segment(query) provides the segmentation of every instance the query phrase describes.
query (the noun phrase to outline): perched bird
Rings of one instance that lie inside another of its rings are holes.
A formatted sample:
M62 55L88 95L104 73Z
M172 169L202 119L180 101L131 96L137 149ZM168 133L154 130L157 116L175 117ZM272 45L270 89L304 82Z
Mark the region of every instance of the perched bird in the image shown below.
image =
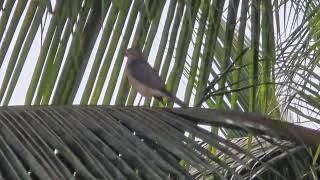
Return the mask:
M173 101L182 107L187 107L186 104L166 90L165 83L161 79L154 69L149 64L141 51L141 50L135 48L131 48L126 50L126 56L128 57L126 67L127 77L130 83L134 89L146 98L151 98L152 96L158 99L162 100L162 97L169 97Z

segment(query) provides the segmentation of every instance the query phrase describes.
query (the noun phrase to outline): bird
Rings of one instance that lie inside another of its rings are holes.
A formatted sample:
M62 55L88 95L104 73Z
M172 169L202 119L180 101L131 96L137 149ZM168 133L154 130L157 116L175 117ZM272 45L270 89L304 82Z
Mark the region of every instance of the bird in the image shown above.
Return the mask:
M139 48L128 48L125 54L127 58L126 69L126 74L129 82L133 88L143 96L148 99L154 97L159 100L162 100L163 97L167 97L177 104L182 107L188 107L183 101L179 99L167 90L164 81L159 77L158 73L154 70L145 57L142 52Z

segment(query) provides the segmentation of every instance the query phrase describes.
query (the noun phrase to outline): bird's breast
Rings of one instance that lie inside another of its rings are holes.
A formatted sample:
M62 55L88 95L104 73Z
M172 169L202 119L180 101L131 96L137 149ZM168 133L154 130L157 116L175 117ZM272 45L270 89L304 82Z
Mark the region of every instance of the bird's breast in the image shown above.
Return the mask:
M127 77L130 84L131 84L134 89L142 95L148 98L152 97L153 96L163 96L163 93L161 91L154 89L151 88L147 86L133 77L130 73L130 71L127 71Z

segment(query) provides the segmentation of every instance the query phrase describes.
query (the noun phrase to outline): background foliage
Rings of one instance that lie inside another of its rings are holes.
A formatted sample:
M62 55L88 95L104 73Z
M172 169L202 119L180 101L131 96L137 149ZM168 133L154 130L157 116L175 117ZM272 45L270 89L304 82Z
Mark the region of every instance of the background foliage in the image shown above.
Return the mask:
M0 2L1 7L0 28L0 102L2 106L13 105L16 97L26 105L69 105L73 104L90 105L162 106L173 107L171 101L162 104L154 100L146 101L129 85L124 72L125 61L124 52L129 47L137 47L143 50L149 61L166 83L168 89L186 102L191 107L200 107L219 109L226 109L244 112L253 112L277 119L286 120L315 128L319 123L320 103L319 28L319 1L283 0L227 0L173 0L167 1L145 0L121 0L117 1L103 0L81 0L77 1L67 0L48 1L44 0L22 1L7 0ZM225 138L246 137L249 150L255 142L251 132L218 125L209 129L215 134L223 134ZM209 143L208 149L214 154L222 150ZM273 142L267 149L280 145ZM310 157L317 159L315 153L308 153ZM211 174L199 174L200 178ZM312 169L314 167L316 160L313 160Z

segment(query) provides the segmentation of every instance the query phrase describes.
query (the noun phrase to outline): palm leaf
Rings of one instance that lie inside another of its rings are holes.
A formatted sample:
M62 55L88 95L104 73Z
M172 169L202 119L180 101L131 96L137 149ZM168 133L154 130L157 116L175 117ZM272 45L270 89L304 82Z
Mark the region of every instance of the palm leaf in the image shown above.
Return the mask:
M3 179L12 178L69 179L73 177L89 179L121 179L125 178L134 179L162 179L181 178L192 179L200 175L197 173L191 174L179 165L179 158L189 163L196 172L206 172L202 175L212 174L219 179L223 179L232 175L241 179L249 178L250 166L255 167L254 176L259 177L267 172L282 174L275 167L281 164L281 153L289 153L288 158L302 164L310 163L311 159L299 159L299 153L305 153L304 157L310 157L303 145L304 143L313 146L319 143L319 132L286 123L265 118L250 114L240 114L215 110L193 109L164 109L108 107L98 106L64 106L24 107L16 107L2 108L0 112L1 134L1 158L7 163L1 163L8 168L0 168ZM206 130L197 126L198 123L214 126L234 128L256 132L259 137L250 151L245 150L242 143L237 140L230 141L210 133ZM220 152L216 155L211 154L202 143L209 144L216 147ZM184 136L183 131L192 133L202 141L195 142ZM287 132L270 131L271 126L276 126ZM289 129L296 129L297 138L290 133ZM300 176L309 171L307 167L302 171L298 171ZM285 173L280 176L286 177L291 175ZM309 135L313 135L313 139L307 139ZM290 139L292 143L281 139ZM274 158L264 158L269 155ZM243 166L240 170L238 165Z
M57 1L53 8L49 0L33 1L0 1L0 61L1 73L0 105L16 104L17 99L26 105L71 104L139 105L141 98L145 106L164 106L155 101L144 100L129 84L124 73L125 58L124 53L128 47L140 47L166 84L168 89L192 106L196 106L200 100L202 107L216 108L258 113L303 124L311 122L319 124L319 68L319 1L237 1L203 0L199 1L183 0L158 1L150 0L96 1L92 0L72 1ZM110 107L21 107L0 110L2 127L0 141L0 157L1 163L0 178L12 179L40 177L47 179L62 179L76 176L86 179L124 179L213 178L220 179L229 178L248 179L252 177L265 179L275 174L278 178L318 178L317 155L313 154L318 145L318 131L312 130L254 115L203 109L161 109ZM179 165L179 159L191 166L191 170ZM242 144L230 137L245 139ZM193 140L186 137L189 133L194 136ZM211 147L217 150L214 154L209 151ZM245 53L246 47L250 47L250 53ZM172 102L164 105L172 108ZM205 129L196 126L205 124ZM31 80L25 74L32 75Z

